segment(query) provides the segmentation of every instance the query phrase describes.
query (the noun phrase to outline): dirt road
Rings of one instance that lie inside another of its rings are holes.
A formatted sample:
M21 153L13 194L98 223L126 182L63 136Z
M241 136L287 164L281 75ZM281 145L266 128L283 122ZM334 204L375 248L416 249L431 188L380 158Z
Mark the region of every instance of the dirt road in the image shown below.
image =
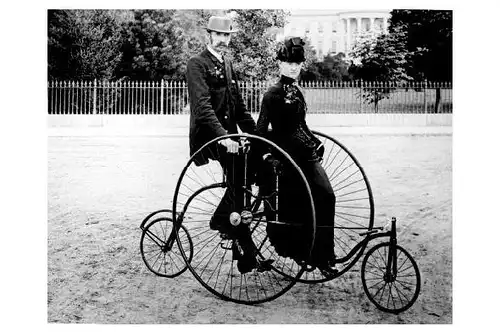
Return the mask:
M223 301L210 294L187 272L175 279L159 278L148 271L141 259L139 250L140 222L149 212L170 207L176 181L187 158L187 137L50 137L48 141L48 322L95 323L371 323L452 323L452 136L401 136L343 136L339 138L354 154L365 169L373 190L376 210L375 225L384 225L393 215L399 219L398 241L417 259L422 277L422 292L412 308L398 316L381 312L369 302L363 291L359 271L361 263L357 263L352 270L337 280L317 285L298 284L283 296L272 302L254 306L239 305Z

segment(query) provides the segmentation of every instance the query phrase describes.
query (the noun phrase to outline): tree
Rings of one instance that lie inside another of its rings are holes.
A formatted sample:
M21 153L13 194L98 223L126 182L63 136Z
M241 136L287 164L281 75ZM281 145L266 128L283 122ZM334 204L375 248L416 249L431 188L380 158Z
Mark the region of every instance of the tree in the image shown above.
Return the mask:
M128 25L122 36L124 41L120 51L123 53L123 59L118 70L118 75L122 77L127 77L132 80L159 80L174 73L176 68L172 63L171 51L175 46L174 32L172 30L171 21L175 13L175 10L136 10L134 13L134 19Z
M187 62L190 58L200 53L208 42L208 34L206 29L206 25L210 16L220 14L220 10L209 10L198 9L194 10L177 10L171 22L171 28L174 33L175 41L175 49L172 49L172 60L176 67L175 78L183 79L185 77Z
M432 81L452 81L452 75L453 71L452 62L453 57L452 54L452 11L448 10L392 10L389 31L393 31L401 28L406 30L408 34L407 50L416 52L412 62L413 66L407 68L408 73L415 78L421 80L426 79ZM435 112L439 112L441 100L441 89L437 87L436 91Z
M350 76L348 71L350 64L346 60L345 54L341 52L335 55L329 55L324 58L323 63L323 76L327 77L328 80L334 80L338 81L345 80L349 80Z
M234 35L230 46L232 50L234 68L240 79L266 80L277 75L277 68L275 60L276 31L284 26L286 12L281 10L238 10L233 11L213 10L77 10L49 11L49 77L63 79L111 79L152 80L157 81L163 79L184 79L188 59L201 51L208 40L206 25L211 15L232 14L241 31Z
M126 19L119 11L97 10L48 10L48 78L63 80L70 79L75 80L114 79L114 72L121 60L121 55L119 51L121 40L121 31L122 21Z
M349 68L350 64L345 60L345 55L343 52L333 55L328 55L323 58L323 61L319 62L316 61L310 64L302 75L302 79L307 81L324 80L332 81L337 81L350 80L351 76L349 72Z
M452 81L452 11L446 10L393 10L391 13L389 32L392 33L401 29L406 31L408 37L406 47L409 52L416 52L412 61L412 66L406 68L409 75L419 80L426 79L432 81Z
M275 59L276 55L277 45L275 33L277 28L284 28L286 16L290 14L282 10L240 9L230 11L240 32L235 33L231 41L231 55L234 59L233 64L235 71L241 80L270 80L277 77L278 71L278 67Z
M367 81L388 82L400 82L414 79L407 75L405 68L407 67L415 52L409 52L406 47L407 39L407 33L403 28L398 28L393 30L390 34L382 34L373 39L371 36L362 36L355 44L351 55L358 63L354 69L356 78ZM377 110L379 101L388 97L392 89L387 87L380 87L374 88L368 87L363 89L362 97L369 103L373 103L376 111Z

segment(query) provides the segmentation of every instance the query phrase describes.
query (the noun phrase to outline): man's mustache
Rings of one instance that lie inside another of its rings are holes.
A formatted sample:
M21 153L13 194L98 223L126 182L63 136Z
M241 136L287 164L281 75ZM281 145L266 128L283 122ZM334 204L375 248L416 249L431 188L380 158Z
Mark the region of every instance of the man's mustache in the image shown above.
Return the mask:
M217 47L223 47L228 48L228 44L227 46L225 42L216 42L215 45Z

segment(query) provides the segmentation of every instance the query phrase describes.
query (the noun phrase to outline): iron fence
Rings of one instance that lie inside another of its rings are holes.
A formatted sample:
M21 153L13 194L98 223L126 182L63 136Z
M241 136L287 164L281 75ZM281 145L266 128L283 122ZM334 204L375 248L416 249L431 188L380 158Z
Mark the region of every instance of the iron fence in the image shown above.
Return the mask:
M406 83L351 81L344 82L334 81L316 81L300 83L306 99L309 113L334 113L338 114L353 113L452 113L452 84L447 82L410 82ZM187 85L185 81L137 82L110 82L96 80L92 82L58 81L48 82L48 114L183 114L189 112ZM241 92L247 107L252 113L260 112L260 102L264 93L273 82L239 82Z

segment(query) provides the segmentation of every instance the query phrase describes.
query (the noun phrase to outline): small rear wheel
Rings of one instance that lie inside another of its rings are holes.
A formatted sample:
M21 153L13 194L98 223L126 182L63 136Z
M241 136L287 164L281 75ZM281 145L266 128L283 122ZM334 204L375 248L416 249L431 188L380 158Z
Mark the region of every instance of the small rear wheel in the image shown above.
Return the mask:
M140 242L140 249L143 260L150 271L159 276L170 278L176 277L186 271L187 267L177 245L175 235L172 236L173 226L171 218L157 218L150 223L143 231ZM181 225L179 229L178 234L183 250L190 261L192 257L193 247L193 243L191 238L185 227Z
M379 309L385 312L398 314L410 308L414 303L419 295L421 283L420 275L418 267L412 256L403 248L398 245L394 245L394 253L390 249L391 246L389 242L385 242L376 245L368 251L362 263L361 272L362 283L365 292L371 302Z

